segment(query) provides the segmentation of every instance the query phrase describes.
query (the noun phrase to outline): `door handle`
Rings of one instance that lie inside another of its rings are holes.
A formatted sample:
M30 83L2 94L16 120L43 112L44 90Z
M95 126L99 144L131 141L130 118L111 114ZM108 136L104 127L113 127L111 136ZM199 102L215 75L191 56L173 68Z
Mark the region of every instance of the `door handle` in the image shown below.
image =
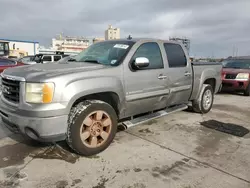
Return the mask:
M187 76L191 76L191 73L189 72L185 72L185 74L183 75Z
M164 79L168 77L164 75L159 75L158 78L158 79L162 80L160 79Z

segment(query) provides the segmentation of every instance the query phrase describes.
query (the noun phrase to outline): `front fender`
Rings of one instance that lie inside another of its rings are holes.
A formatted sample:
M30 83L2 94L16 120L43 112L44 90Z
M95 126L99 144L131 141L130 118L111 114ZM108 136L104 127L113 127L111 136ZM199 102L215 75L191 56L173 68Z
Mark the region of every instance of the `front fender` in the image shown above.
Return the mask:
M64 88L62 92L61 101L68 101L67 109L69 113L72 106L76 100L82 97L93 94L105 92L112 92L117 94L119 98L121 104L123 104L125 97L124 90L122 82L118 79L113 77L100 77L96 78L90 78L81 80L77 80L70 83Z

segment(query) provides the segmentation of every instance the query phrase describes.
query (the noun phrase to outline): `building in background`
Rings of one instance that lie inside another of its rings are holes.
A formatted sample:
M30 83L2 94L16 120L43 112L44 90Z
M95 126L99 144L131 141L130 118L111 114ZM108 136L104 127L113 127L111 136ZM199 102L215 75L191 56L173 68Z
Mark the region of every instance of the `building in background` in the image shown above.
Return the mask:
M10 39L0 39L1 41L8 42L9 46L9 55L7 56L19 58L25 56L30 55L34 55L38 53L39 53L39 42L33 41L18 40Z
M190 39L189 39L185 37L170 37L169 40L172 41L176 41L182 43L186 48L189 55L190 49Z
M70 51L65 52L60 50L56 50L51 47L47 48L44 46L40 46L39 51L39 53L44 54L58 54L62 53L66 55L76 55L80 52Z
M59 35L52 39L52 49L60 51L69 52L80 52L84 50L90 46L93 42L93 39L88 38L84 37L78 37L66 36L62 36L62 34Z
M118 28L113 28L112 25L109 25L108 29L106 30L105 31L105 40L120 39L120 29Z

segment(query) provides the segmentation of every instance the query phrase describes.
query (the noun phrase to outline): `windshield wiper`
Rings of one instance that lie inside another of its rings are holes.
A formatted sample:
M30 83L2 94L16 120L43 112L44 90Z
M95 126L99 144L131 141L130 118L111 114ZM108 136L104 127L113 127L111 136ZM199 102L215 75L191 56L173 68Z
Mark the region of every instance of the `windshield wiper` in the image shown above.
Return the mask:
M69 59L67 60L72 62L77 60L73 58L69 58L71 59Z
M87 60L89 59L82 61L85 62L96 63L100 64L100 61L96 60Z

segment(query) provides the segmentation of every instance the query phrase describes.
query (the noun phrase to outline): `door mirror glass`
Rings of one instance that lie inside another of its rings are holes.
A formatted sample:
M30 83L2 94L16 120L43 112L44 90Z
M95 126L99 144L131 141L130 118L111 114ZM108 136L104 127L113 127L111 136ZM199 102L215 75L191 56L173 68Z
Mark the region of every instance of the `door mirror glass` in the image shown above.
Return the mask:
M134 66L137 68L144 68L149 66L149 59L144 57L137 57L134 62Z

